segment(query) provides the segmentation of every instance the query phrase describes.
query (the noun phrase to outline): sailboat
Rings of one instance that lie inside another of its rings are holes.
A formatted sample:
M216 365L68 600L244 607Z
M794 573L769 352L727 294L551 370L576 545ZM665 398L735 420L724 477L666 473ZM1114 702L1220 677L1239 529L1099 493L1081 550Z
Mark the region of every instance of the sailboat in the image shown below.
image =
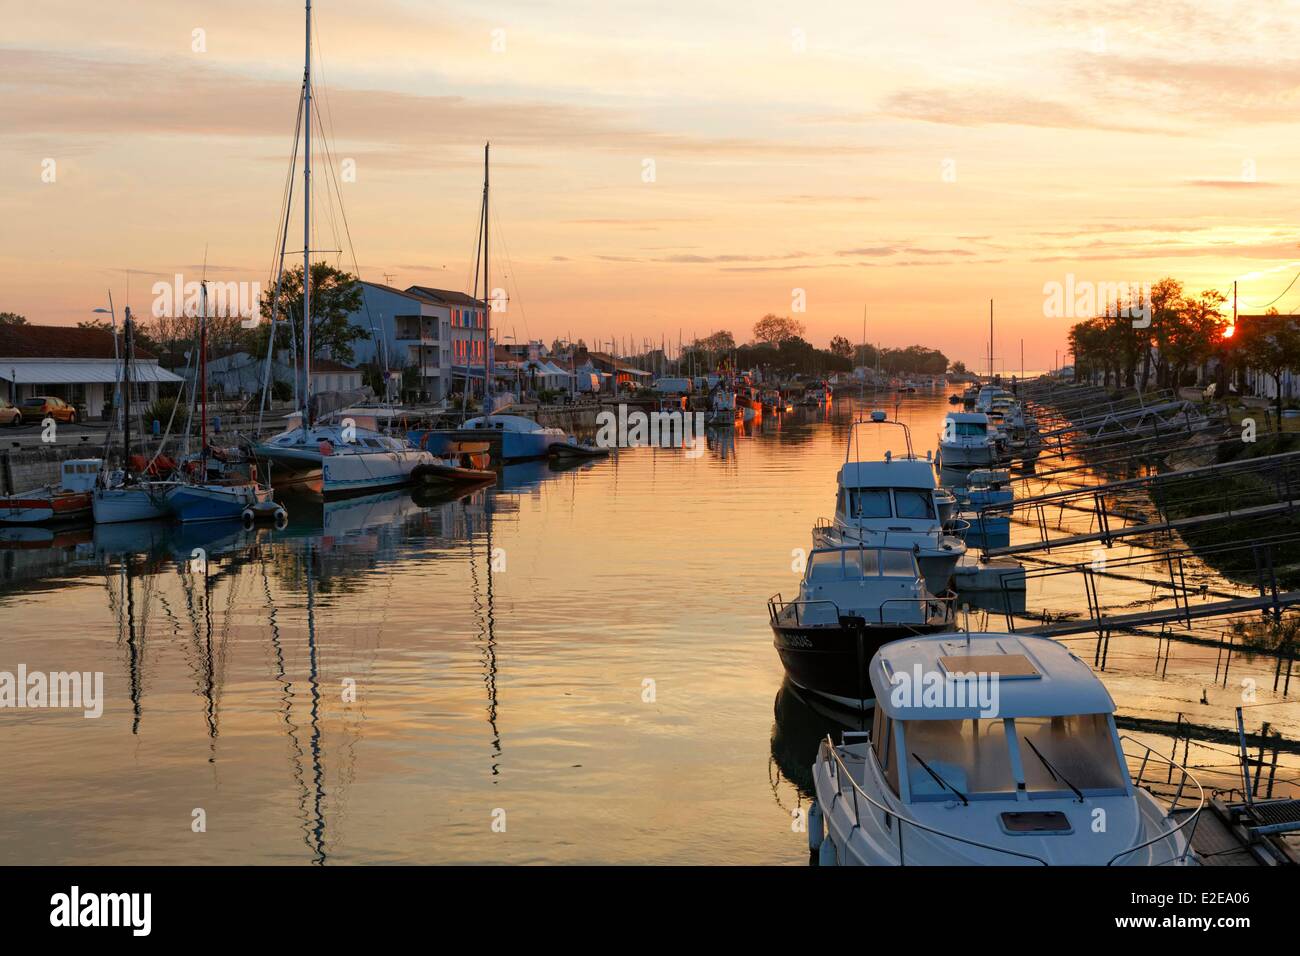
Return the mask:
M200 454L194 463L196 471L193 479L180 482L167 492L166 501L169 512L180 522L239 519L248 510L271 500L271 489L257 485L256 480L224 479L208 470L211 453L208 439L207 416L207 286L203 284L202 311L199 320L199 368L197 397L201 408Z
M98 477L92 498L92 510L95 522L101 524L159 519L168 516L166 500L168 493L177 482L153 479L147 476L148 467L142 456L133 458L131 451L132 391L131 368L134 356L134 326L129 306L125 310L123 333L124 351L121 380L123 400L123 463L121 469L110 471L105 468Z
M476 251L474 300L482 303L484 310L483 336L484 368L483 415L467 419L457 428L444 428L410 431L407 436L410 441L442 457L453 456L458 444L488 442L496 461L501 464L545 458L557 451L567 451L571 440L562 428L544 426L533 419L520 415L493 414L493 398L491 390L493 343L491 339L490 246L490 143L484 143L484 172L479 244ZM466 358L465 395L470 395L472 368ZM479 299L479 275L482 279L482 299Z
M312 326L311 317L311 131L313 116L311 72L311 1L306 0L306 39L304 76L301 97L304 156L303 177L303 247L302 374L301 405L296 425L254 446L256 455L287 471L290 475L307 473L309 485L318 483L324 497L358 494L409 484L416 467L433 463L433 456L403 440L382 433L349 417L329 422L317 421L311 395Z

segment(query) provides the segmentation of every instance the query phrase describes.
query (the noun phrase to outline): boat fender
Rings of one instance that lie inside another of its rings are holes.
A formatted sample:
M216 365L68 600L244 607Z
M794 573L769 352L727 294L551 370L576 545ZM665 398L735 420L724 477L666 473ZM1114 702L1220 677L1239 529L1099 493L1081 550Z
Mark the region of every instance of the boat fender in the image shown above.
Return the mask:
M827 838L821 844L818 850L818 865L824 867L832 867L838 865L837 852L834 842L832 838Z
M245 527L250 527L254 525L256 519L254 511L250 508L246 508L241 515Z
M818 851L824 841L824 818L819 804L814 800L809 808L807 826L809 845L810 850Z

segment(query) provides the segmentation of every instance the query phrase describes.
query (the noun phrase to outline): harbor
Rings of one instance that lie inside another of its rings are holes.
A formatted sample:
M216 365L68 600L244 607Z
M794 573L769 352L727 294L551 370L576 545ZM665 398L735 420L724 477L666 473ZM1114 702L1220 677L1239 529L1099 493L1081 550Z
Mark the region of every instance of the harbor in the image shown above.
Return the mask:
M0 863L18 876L0 902L9 935L208 942L309 934L323 913L336 948L487 911L536 938L577 904L588 928L725 929L730 944L794 919L716 917L730 897L841 907L838 869L865 916L932 948L1180 928L1221 949L1242 929L1294 935L1287 905L1300 854L1300 274L1284 207L1292 161L1275 87L1286 86L1288 21L1265 3L1064 10L1039 4L814 7L416 1L100 5L68 1L5 11L0 305Z

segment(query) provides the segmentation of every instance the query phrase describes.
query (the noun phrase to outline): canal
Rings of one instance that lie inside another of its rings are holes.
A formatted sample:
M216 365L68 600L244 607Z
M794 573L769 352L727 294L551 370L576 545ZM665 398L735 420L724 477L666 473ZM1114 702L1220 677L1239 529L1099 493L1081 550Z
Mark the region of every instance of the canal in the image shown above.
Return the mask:
M113 526L5 541L0 552L0 670L103 672L103 716L34 708L0 710L5 799L0 806L0 853L6 863L233 864L549 862L806 864L808 839L798 828L817 739L841 725L786 690L768 626L767 597L797 591L799 556L816 518L830 515L854 401L842 399L831 410L802 410L711 440L703 454L643 447L563 471L543 462L508 467L499 485L458 498L414 498L406 492L328 504L288 497L288 528ZM1274 660L1235 653L1228 667L1214 645L1172 641L1116 636L1106 650L1105 681L1134 736L1203 769L1203 783L1230 787L1237 778L1232 711L1246 699L1250 733L1265 720L1290 743L1300 737L1294 708L1273 692ZM896 405L919 453L934 448L947 396L920 393ZM1064 576L1030 579L1026 609L1086 614L1081 586ZM1160 595L1150 582L1120 579L1105 584L1108 606L1138 609ZM903 453L900 429L871 426L861 430L864 451ZM1273 774L1276 794L1293 793L1300 758L1284 746ZM1006 619L971 599L964 619L973 628L1002 628ZM1187 572L1209 589L1240 591L1194 561ZM1087 635L1068 639L1072 650L1092 664L1098 641ZM1110 561L1143 550L1136 542L1108 549ZM1216 732L1175 741L1185 724ZM1029 540L1038 530L1015 525L1011 540Z

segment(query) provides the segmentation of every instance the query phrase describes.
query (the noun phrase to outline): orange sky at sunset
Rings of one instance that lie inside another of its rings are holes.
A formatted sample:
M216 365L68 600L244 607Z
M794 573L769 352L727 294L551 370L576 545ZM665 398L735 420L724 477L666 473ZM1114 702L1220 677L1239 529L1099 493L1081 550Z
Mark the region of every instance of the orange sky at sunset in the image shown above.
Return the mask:
M481 142L493 140L494 271L512 295L500 334L524 338L692 337L725 327L743 341L764 312L791 313L793 289L806 289L808 339L823 347L833 334L860 340L864 304L870 340L887 345L925 344L983 368L988 298L996 299L999 367L1016 371L1023 336L1027 369L1050 367L1072 319L1043 317L1044 284L1051 281L1148 282L1166 275L1227 292L1238 278L1243 311L1263 309L1300 267L1292 222L1300 61L1295 3L1114 2L755 5L714 0L501 3L317 0L318 94L334 160L355 159L357 178L340 189L363 279L467 289L481 189ZM210 278L268 281L302 68L302 6L293 0L0 3L0 307L39 323L75 323L107 297L147 312L152 281L178 273L197 280L206 253ZM334 234L319 178L318 248L336 248ZM1284 312L1300 306L1300 284L1275 304Z

